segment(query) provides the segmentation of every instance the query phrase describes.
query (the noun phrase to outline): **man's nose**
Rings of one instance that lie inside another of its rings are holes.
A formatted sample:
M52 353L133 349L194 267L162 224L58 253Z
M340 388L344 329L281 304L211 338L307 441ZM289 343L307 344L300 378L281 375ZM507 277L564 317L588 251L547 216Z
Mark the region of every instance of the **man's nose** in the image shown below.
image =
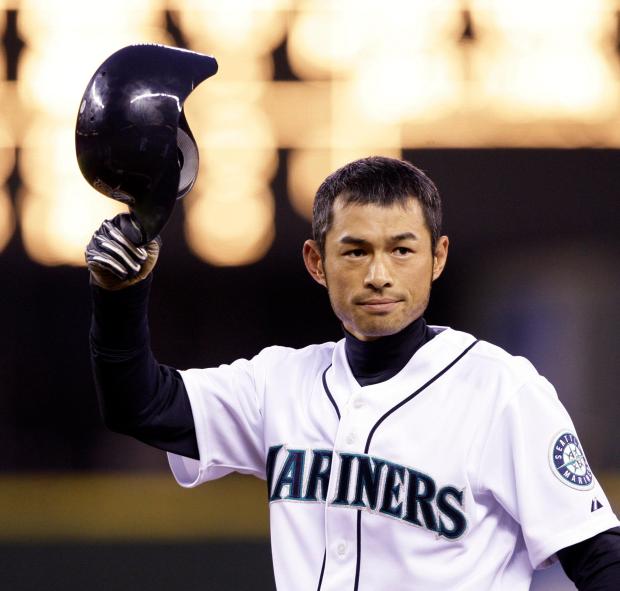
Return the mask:
M372 288L378 290L393 286L392 285L392 280L389 266L382 256L375 255L370 262L365 280L365 287Z

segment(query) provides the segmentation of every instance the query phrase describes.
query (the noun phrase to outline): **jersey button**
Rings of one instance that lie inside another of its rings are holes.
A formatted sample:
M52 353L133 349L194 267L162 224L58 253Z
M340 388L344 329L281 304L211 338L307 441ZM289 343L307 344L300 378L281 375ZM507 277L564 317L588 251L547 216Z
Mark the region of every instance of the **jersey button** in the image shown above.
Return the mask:
M343 542L341 542L337 547L337 554L342 557L343 556L346 554L346 544Z
M352 432L348 434L346 438L346 442L349 444L353 444L355 442L356 438L356 437L355 433Z
M358 398L355 398L353 404L354 408L359 409L363 407L364 406L364 402L362 399Z

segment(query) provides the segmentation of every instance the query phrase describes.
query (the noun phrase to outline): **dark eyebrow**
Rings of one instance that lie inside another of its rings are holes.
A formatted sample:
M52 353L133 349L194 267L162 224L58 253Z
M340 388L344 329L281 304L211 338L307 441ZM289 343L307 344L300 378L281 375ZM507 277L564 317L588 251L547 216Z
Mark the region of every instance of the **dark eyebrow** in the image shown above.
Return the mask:
M397 242L405 240L418 240L418 238L414 233L410 232L405 232L392 237L392 242Z
M339 242L345 244L363 245L367 245L369 244L367 240L352 236L346 235L341 238L340 238Z
M361 245L368 245L369 243L367 240L353 236L346 235L340 238L340 243L346 244ZM414 233L410 232L406 232L391 237L391 242L398 242L406 240L418 240L418 237Z

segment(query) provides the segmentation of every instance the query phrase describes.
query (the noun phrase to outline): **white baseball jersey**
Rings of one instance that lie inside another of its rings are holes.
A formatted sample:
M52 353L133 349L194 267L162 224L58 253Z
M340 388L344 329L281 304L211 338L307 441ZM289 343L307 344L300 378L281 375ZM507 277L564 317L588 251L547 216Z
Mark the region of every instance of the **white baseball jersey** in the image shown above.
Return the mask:
M619 524L604 493L591 472L572 423L551 385L525 360L463 332L445 329L420 348L398 374L384 382L363 387L354 379L346 359L344 340L300 349L269 347L253 358L210 369L193 369L182 372L195 420L200 462L169 453L171 467L180 485L190 487L235 471L252 474L268 481L271 537L276 584L280 591L476 590L528 591L534 569L551 561L555 552Z

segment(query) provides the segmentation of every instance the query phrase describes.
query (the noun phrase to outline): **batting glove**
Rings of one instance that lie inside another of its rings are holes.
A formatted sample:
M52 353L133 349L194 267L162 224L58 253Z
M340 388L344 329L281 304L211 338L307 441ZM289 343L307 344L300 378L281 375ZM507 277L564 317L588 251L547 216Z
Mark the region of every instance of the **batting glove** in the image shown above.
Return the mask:
M91 274L91 280L97 285L109 290L116 290L125 288L144 279L151 271L156 263L161 245L161 241L159 237L144 246L138 246L142 241L142 230L130 213L122 213L109 220L105 220L99 228L93 235L85 251L85 258Z

